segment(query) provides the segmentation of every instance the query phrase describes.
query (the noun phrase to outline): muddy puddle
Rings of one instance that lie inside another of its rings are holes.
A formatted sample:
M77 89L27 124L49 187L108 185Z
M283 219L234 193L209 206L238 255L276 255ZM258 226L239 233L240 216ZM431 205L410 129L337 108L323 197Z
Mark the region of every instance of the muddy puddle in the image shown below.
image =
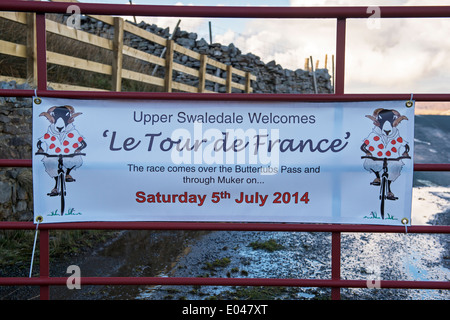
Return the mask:
M189 253L190 243L206 232L200 231L162 231L140 230L130 230L121 232L113 239L101 247L75 260L69 259L70 263L80 267L82 277L145 277L162 276L167 272L172 269L181 256ZM52 287L50 298L63 300L68 299L134 299L140 290L138 286L90 286L81 284L81 290L69 290L64 286ZM67 263L58 263L51 272L52 276L61 277L67 277L71 274L66 273L68 265Z

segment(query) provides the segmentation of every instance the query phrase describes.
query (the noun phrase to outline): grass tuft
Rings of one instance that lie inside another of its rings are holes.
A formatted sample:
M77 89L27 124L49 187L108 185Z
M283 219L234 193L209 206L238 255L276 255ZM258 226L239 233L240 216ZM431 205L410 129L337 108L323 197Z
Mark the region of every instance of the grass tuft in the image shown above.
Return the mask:
M248 245L254 249L255 250L259 250L257 249L264 250L269 252L273 252L275 251L284 249L284 246L276 242L276 240L272 239L262 242L260 242L256 241L249 244L251 245Z

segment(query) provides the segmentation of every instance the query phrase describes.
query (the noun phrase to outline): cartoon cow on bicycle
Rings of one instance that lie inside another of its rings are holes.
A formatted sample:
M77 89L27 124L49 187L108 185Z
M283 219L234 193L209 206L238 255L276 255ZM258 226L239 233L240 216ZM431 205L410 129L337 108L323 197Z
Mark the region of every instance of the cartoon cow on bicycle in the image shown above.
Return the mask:
M372 120L374 125L372 131L364 140L361 146L361 150L366 154L363 166L368 171L375 174L375 178L370 185L380 186L381 182L380 175L386 174L388 168L389 168L387 188L386 199L391 200L396 200L397 198L391 190L391 183L395 181L400 175L404 164L401 159L409 158L409 152L410 148L408 142L404 140L397 128L401 121L409 119L406 116L402 115L397 111L383 108L379 108L374 111L372 115L366 115L366 117Z
M73 155L70 157L64 157L63 166L65 173L65 182L74 182L75 180L70 174L72 170L76 169L82 166L83 162L81 155L75 155L88 146L84 138L75 128L73 124L75 118L82 113L75 113L74 107L67 105L63 106L56 106L49 108L47 112L43 112L39 115L46 117L50 124L45 134L39 138L37 144L38 154L48 154L42 160L46 171L50 177L55 178L55 185L48 195L53 196L59 195L57 187L58 181L58 161L60 161L57 156L61 155L66 156Z

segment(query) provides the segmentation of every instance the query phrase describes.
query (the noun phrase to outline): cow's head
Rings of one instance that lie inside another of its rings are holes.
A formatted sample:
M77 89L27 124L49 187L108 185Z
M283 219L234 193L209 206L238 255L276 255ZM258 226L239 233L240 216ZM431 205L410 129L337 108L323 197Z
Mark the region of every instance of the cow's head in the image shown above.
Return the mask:
M398 111L389 109L377 108L373 113L373 115L367 115L365 116L372 120L375 126L379 127L384 135L389 136L393 135L396 132L398 124L403 120L408 120L407 116L401 115Z
M68 105L63 106L56 106L49 108L47 112L42 112L39 116L45 116L49 121L53 127L54 131L60 133L65 131L68 124L72 123L75 117L82 113L75 113L74 108Z

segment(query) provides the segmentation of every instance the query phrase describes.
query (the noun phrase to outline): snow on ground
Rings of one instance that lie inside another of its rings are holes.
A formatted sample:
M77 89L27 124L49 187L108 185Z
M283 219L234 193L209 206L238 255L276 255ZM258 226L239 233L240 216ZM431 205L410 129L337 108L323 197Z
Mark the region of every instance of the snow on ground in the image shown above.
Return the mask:
M412 217L412 221L413 225L422 225L429 224L429 221L433 219L436 214L444 212L450 210L450 188L435 186L431 186L429 187L421 187L413 188Z

